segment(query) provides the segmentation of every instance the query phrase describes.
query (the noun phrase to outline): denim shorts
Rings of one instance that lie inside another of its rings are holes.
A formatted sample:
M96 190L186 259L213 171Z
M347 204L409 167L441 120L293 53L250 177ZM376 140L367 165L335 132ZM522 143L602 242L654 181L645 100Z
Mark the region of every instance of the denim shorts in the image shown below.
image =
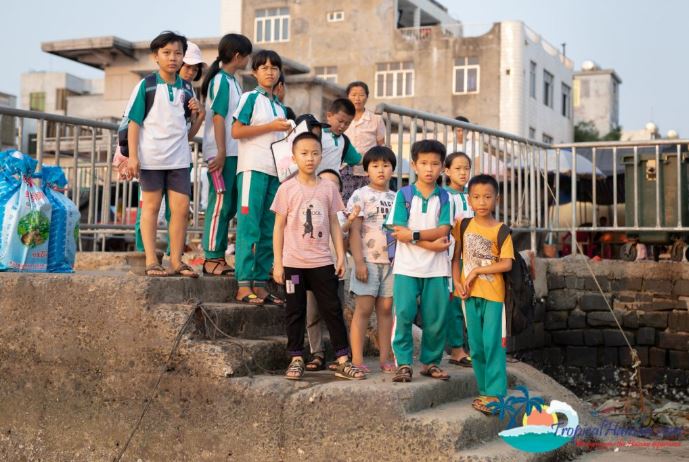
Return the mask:
M393 296L393 279L392 265L366 262L366 266L368 271L368 277L366 282L362 282L356 278L356 267L351 267L350 287L350 291L356 295L360 296L389 297Z

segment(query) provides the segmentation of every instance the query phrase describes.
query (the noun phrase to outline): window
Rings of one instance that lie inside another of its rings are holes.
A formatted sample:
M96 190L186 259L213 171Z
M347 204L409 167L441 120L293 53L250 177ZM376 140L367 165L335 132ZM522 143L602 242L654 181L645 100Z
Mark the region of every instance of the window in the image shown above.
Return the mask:
M29 109L33 111L45 111L45 92L31 92L29 96L30 101L29 102Z
M562 83L561 88L562 86L562 106L561 110L562 116L569 118L571 117L571 89L567 84Z
M480 67L478 57L463 57L455 59L453 71L453 94L479 93L479 89Z
M530 97L536 99L536 91L537 87L536 82L536 77L537 65L534 61L530 61L530 86L529 91Z
M289 8L270 8L256 10L255 29L255 43L280 42L284 42L289 41Z
M536 137L536 129L532 127L529 127L528 138L534 140Z
M395 63L381 63L377 64L375 76L376 84L376 89L375 93L377 98L385 98L410 97L414 95L414 71L412 62L397 62Z
M315 66L315 76L319 78L333 83L337 83L337 66Z
M67 98L70 96L74 96L78 94L78 93L62 88L58 88L56 91L56 97L55 110L62 110L67 111Z
M550 72L544 70L543 79L544 77L544 86L543 84L544 92L543 103L547 106L553 108L553 90L554 78L553 74L549 73Z
M327 16L327 21L330 22L339 22L344 20L344 11L340 10L338 11L333 11L328 13Z
M553 137L545 133L543 133L542 138L543 143L548 144L553 144Z

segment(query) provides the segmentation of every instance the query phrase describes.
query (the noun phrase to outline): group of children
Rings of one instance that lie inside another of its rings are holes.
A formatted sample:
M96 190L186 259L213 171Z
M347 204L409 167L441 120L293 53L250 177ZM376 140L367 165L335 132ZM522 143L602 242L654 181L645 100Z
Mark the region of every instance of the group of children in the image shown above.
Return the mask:
M129 172L139 178L142 195L141 234L146 254L146 275L168 276L155 255L155 225L163 194L169 201L170 258L173 274L195 278L199 275L181 260L191 188L189 170L191 157L188 140L205 120L203 150L207 164L210 188L203 240L205 274L224 276L232 271L224 260L229 221L237 214L235 275L239 285L236 301L252 305L274 304L285 307L290 364L284 377L293 380L302 378L305 372L326 368L320 332L322 322L327 328L337 361L329 366L339 378L362 380L370 371L364 363L363 353L369 317L376 310L381 371L394 374L393 382L411 382L414 345L412 327L420 311L423 329L420 355L421 375L446 381L449 375L439 367L446 347L450 346L450 363L474 368L481 396L473 403L476 409L491 414L489 403L506 394L504 288L502 273L510 270L514 251L509 236L500 243L497 235L501 224L492 216L500 188L493 177L479 174L470 179L471 159L461 151L446 156L445 146L434 140L421 140L411 145L411 163L417 181L394 192L388 188L398 157L386 146L373 146L362 157L344 134L355 116L355 106L347 99L337 99L329 106L324 124L311 115L298 117L309 129L293 138L292 152L298 173L280 184L270 145L286 136L294 125L286 119L286 109L274 91L283 82L281 57L270 49L253 53L250 39L236 33L224 36L202 86L203 107L196 98L183 97L183 78L199 78L199 69L182 69L188 41L182 36L167 31L152 41L151 50L158 67L153 105L145 111L148 98L145 79L135 88L125 115L129 121ZM369 183L355 190L344 207L340 169L344 165L363 165ZM355 295L355 308L349 334L343 316L340 278L345 277L346 251L351 251L350 291ZM244 93L235 74L249 64L258 86ZM268 290L271 277L285 288L285 300ZM303 340L308 325L311 359L307 363ZM450 181L447 189L437 185L443 172ZM466 323L468 343L462 334Z

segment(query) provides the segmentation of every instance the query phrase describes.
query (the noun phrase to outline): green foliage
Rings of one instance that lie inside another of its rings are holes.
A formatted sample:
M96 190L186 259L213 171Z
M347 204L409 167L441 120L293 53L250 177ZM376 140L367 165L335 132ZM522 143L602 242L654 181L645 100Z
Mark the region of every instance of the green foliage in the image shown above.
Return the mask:
M583 121L576 124L574 128L574 142L581 142L610 141L616 141L620 140L621 136L622 127L618 126L602 137L592 121Z
M49 219L39 211L35 210L25 215L18 221L17 232L20 237L23 244L28 247L32 248L40 245L47 241L49 237L50 223Z

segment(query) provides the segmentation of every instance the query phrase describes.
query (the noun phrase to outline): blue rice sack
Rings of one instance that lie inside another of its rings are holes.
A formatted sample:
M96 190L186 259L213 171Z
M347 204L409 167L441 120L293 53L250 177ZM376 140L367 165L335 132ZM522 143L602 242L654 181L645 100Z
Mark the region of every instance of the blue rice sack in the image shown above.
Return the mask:
M73 269L76 255L79 229L80 213L77 206L69 199L63 193L67 185L67 180L62 169L56 166L43 166L41 173L43 180L43 190L52 207L52 213L50 230L47 272L71 273Z
M16 150L0 157L0 237L0 271L16 271L43 272L47 271L50 224L52 208L45 194L34 176L36 161Z

